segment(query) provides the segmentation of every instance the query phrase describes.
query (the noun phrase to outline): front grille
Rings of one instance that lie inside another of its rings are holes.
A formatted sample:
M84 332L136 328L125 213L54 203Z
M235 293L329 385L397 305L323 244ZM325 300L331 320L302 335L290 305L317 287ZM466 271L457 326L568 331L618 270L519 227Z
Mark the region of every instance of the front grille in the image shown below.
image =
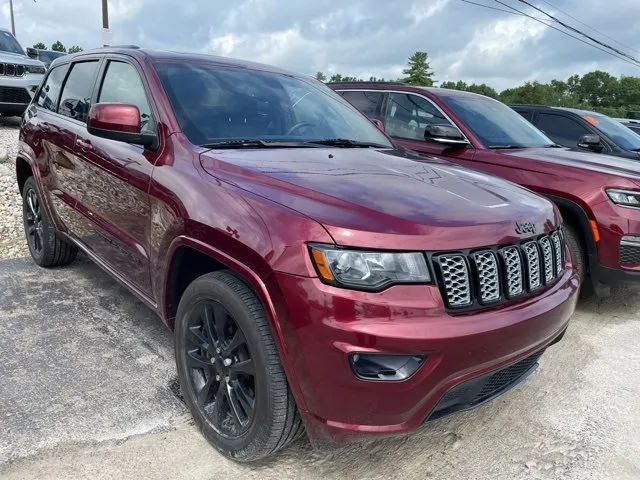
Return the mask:
M0 63L0 76L24 76L26 72L24 65L8 63Z
M25 104L29 104L31 100L31 97L26 89L17 87L0 87L0 103L8 103Z
M619 259L621 264L640 264L640 245L621 244L620 248Z
M505 392L522 380L535 369L538 361L545 350L541 350L530 356L511 365L477 378L469 380L458 385L447 392L432 411L427 420L434 420L455 412L465 410L479 405Z
M460 252L433 253L432 257L443 297L448 307L452 309L463 309L483 306L509 300L534 291L551 284L564 273L564 240L560 228L549 235L544 235L532 240L527 240L517 245L498 246Z

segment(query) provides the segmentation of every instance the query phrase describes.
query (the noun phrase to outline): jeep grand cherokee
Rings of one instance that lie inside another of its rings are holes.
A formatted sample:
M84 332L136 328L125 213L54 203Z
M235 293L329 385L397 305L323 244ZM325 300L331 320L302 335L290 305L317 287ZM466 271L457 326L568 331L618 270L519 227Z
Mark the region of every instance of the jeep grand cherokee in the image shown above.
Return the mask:
M24 205L24 224L31 256L44 268L70 263L80 249L146 303L174 330L177 369L185 401L204 437L228 457L246 461L268 456L305 432L316 445L414 430L428 420L483 403L526 377L546 348L562 337L575 306L578 280L565 249L559 212L549 201L506 181L468 170L437 158L416 162L414 154L399 148L345 100L314 79L266 66L222 58L132 49L103 49L55 59L42 88L24 118L16 170Z

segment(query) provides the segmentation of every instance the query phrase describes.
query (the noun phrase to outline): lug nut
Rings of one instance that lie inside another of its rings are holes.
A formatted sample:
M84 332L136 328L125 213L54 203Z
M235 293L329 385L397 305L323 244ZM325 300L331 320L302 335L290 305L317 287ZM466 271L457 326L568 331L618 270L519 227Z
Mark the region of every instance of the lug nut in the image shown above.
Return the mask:
M216 381L220 381L221 377L218 375L216 375Z
M212 364L216 362L214 361L216 361L214 357L210 359L210 360Z
M224 364L224 365L228 367L229 366L232 364L232 360L228 358L226 360L225 358L223 362Z

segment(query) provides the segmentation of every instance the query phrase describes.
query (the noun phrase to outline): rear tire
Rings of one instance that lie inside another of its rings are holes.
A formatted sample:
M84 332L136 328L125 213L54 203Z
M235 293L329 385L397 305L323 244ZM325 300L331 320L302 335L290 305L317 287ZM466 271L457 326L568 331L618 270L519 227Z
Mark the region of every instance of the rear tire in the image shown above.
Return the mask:
M64 240L58 237L45 211L34 177L29 177L26 181L23 188L23 222L30 254L37 265L47 268L65 265L70 263L77 257L78 249Z
M205 438L224 455L234 460L244 462L257 460L271 455L303 434L303 426L287 381L264 309L256 296L239 278L227 271L218 271L201 276L189 285L179 302L175 327L175 350L178 376L186 404Z

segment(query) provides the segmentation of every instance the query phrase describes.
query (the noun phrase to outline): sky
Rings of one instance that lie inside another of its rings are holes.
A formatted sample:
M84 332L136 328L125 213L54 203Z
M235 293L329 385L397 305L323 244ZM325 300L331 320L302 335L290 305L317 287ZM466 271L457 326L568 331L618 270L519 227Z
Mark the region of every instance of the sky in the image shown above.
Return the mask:
M459 0L350 0L181 0L110 0L110 22L115 43L162 49L208 53L257 61L312 75L319 71L367 78L373 76L395 79L400 78L408 57L417 50L428 52L437 81L460 80L488 84L499 90L518 85L528 80L548 81L600 69L615 75L640 75L640 68L608 55L527 18L471 5ZM66 47L75 44L87 49L100 46L102 41L101 0L13 0L16 19L16 35L25 48L41 41L48 45L59 39ZM621 48L640 59L640 0L528 0L549 12L617 47ZM5 26L10 27L8 0L1 0L0 10ZM500 0L521 10L527 8L517 0ZM505 8L493 0L472 0L499 8ZM566 16L561 10L586 23L587 27ZM594 28L612 39L603 37L588 28Z

